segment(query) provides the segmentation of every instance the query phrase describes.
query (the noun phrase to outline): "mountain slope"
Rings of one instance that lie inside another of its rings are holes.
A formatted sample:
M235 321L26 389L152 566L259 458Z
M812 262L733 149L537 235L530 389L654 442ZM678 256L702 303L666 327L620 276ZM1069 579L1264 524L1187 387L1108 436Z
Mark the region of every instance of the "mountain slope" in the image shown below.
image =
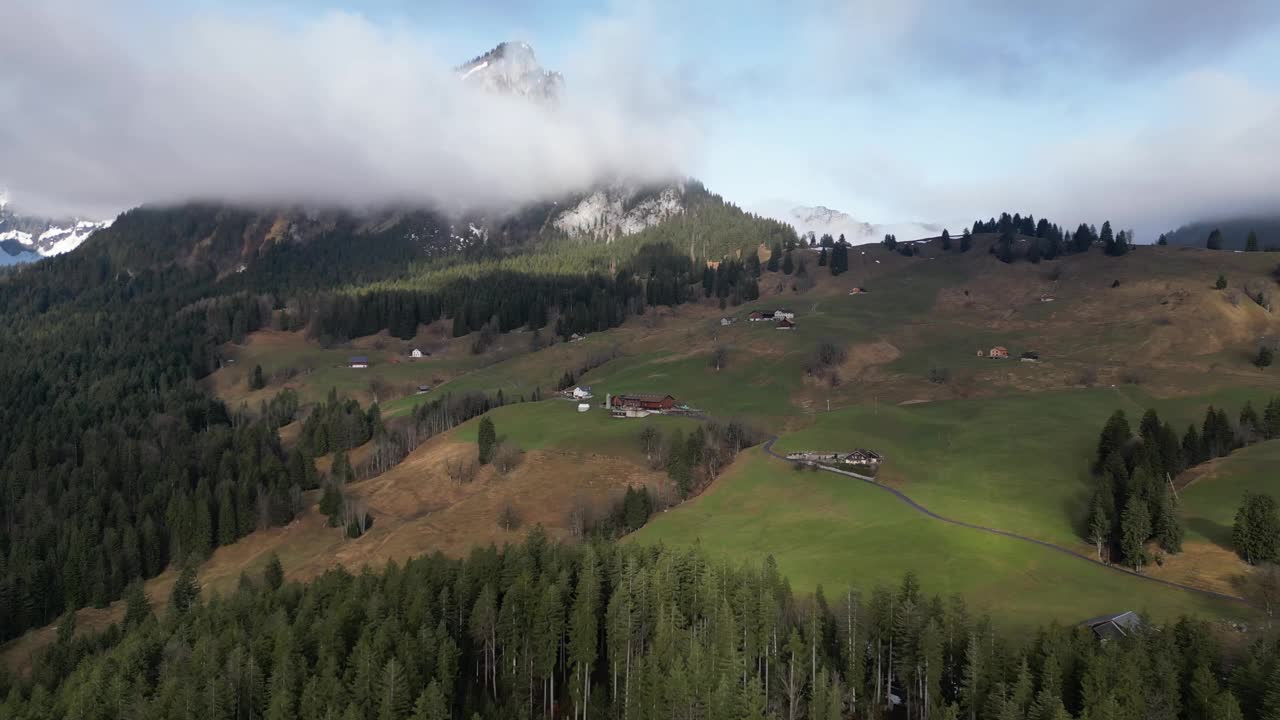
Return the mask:
M751 208L754 212L792 225L801 234L812 233L819 237L829 233L834 239L843 234L849 243L856 245L880 242L886 234L893 234L901 240L911 240L938 236L946 226L941 224L912 222L885 224L876 224L860 221L847 213L823 206L793 205L784 201L772 201L759 204ZM951 230L958 231L958 223Z

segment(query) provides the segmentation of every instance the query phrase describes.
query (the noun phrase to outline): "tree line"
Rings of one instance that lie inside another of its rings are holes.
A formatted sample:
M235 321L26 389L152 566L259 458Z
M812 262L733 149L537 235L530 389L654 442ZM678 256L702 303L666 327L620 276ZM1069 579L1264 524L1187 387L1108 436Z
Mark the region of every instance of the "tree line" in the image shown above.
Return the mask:
M1094 246L1101 246L1108 256L1121 256L1128 253L1135 241L1133 231L1113 231L1110 221L1105 221L1101 228L1082 222L1073 233L1044 218L1037 220L1031 214L1023 215L1004 212L997 218L974 221L971 234L994 234L998 236L990 251L1007 264L1019 258L1035 263L1063 255L1087 252Z
M1210 624L1185 618L1168 625L1143 624L1126 637L1099 642L1088 629L1055 625L1027 633L1009 634L955 596L930 595L909 572L897 587L843 588L797 596L772 560L740 567L699 551L597 542L576 546L556 545L536 528L521 546L477 548L463 561L432 555L356 574L336 569L305 585L287 582L277 561L257 577L242 576L238 590L224 597L207 596L194 573L184 573L166 613L157 618L137 585L132 589L126 621L97 635L76 636L70 617L27 681L4 680L2 715L13 720L201 717L207 720L245 719L446 720L453 718L594 718L732 720L760 718L830 720L851 717L1050 720L1132 718L1236 720L1280 713L1280 653L1274 643L1259 640L1229 660Z
M308 298L301 305L298 322L323 344L338 343L386 330L400 339L414 338L419 326L449 317L455 338L487 328L498 333L524 327L538 332L554 322L554 333L562 338L610 329L631 316L643 314L648 307L679 305L710 293L735 303L758 297L757 272L751 273L750 264L728 259L708 277L706 265L696 270L693 260L667 245L644 246L628 264L611 277L598 274L541 276L508 271L459 277L433 289L376 289L355 293L339 293Z
M1169 422L1161 420L1154 408L1145 411L1135 435L1123 410L1114 411L1100 433L1092 465L1095 483L1085 522L1085 536L1094 544L1099 560L1123 562L1137 570L1153 561L1146 544L1153 539L1165 552L1180 553L1184 531L1178 514L1173 479L1188 468L1228 454L1252 442L1280 437L1280 397L1270 400L1260 417L1250 402L1245 404L1235 425L1224 410L1209 406L1199 427L1192 423L1181 436Z

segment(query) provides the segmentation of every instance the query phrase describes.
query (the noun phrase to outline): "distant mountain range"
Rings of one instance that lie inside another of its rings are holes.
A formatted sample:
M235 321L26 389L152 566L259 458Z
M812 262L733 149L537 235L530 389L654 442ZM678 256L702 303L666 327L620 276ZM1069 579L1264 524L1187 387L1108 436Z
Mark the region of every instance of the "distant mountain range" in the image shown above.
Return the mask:
M857 245L881 242L886 234L891 234L904 241L937 236L946 228L954 235L961 234L965 223L958 222L950 226L934 223L913 222L880 224L861 221L845 212L822 206L810 206L796 205L782 201L771 201L749 208L752 212L790 224L801 234L813 233L819 237L827 233L837 239L842 233L850 244Z
M1194 247L1204 247L1211 232L1215 229L1221 230L1224 250L1244 250L1247 237L1251 231L1256 233L1259 241L1259 249L1265 249L1269 247L1280 247L1280 215L1272 217L1224 219L1216 221L1200 221L1188 224L1167 233L1166 237L1170 245Z
M50 219L17 214L11 207L7 193L0 190L0 265L11 265L69 252L80 246L93 233L110 225L111 221L91 221L74 218Z

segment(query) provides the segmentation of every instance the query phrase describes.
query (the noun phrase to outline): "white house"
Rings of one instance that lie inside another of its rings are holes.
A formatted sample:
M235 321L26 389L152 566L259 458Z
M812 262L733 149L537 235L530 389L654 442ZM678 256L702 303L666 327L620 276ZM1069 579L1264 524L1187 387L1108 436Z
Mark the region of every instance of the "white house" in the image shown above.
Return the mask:
M587 399L592 397L591 387L587 386L577 386L572 391L572 397L575 399Z
M793 321L795 318L795 314L793 311L782 309L774 311L774 320L784 320Z
M419 359L424 357L424 353L418 348L415 348L411 351L410 356L415 359Z

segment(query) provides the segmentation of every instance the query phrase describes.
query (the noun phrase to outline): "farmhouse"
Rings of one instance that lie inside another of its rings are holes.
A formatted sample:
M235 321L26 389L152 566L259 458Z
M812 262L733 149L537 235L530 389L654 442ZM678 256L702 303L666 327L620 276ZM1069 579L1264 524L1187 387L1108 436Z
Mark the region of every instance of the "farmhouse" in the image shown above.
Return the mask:
M720 320L720 326L728 326L732 325L736 322L736 318L722 317Z
M635 393L631 394L612 395L609 399L609 404L612 408L623 409L634 409L650 411L662 411L669 410L675 407L675 398L668 394Z
M853 451L846 456L844 461L851 464L856 464L874 466L878 466L883 459L881 455L871 450L859 448Z
M353 356L349 358L349 367L353 369L364 369L369 367L369 358L366 356Z
M587 386L577 386L572 389L571 396L575 399L588 399L592 397L591 387Z
M750 313L748 318L750 322L755 322L770 321L774 320L774 311L766 311L758 310Z
M1038 352L1032 351L1026 351L1021 354L1020 360L1024 362L1037 362L1040 360L1040 356Z
M1009 357L1009 351L1004 346L996 346L991 349L988 354L988 357L994 359L1005 359Z
M413 348L410 354L411 358L420 359L424 357L424 354L422 350L417 348Z
M1140 617L1132 611L1126 611L1116 615L1099 617L1086 621L1083 625L1088 626L1097 639L1104 643L1110 640L1124 638L1141 629L1143 624Z
M794 329L795 325L794 323L787 319L783 319L777 323L776 330L790 330Z
M792 311L784 309L779 309L774 312L773 317L774 320L795 320L795 313Z

